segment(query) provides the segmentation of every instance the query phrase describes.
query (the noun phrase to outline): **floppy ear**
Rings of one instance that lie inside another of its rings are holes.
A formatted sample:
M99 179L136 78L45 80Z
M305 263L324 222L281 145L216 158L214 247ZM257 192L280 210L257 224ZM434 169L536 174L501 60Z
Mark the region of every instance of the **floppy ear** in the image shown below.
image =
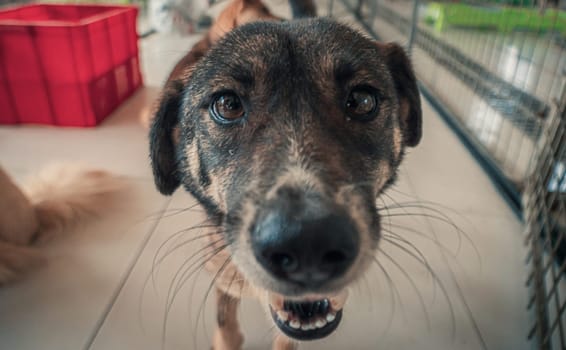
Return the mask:
M422 117L420 97L415 75L410 61L402 47L393 43L381 45L383 50L387 65L392 75L397 93L399 97L400 109L400 118L403 140L406 146L414 147L419 144L422 134Z
M179 114L181 109L183 89L189 79L191 69L206 53L210 47L209 40L205 37L195 44L192 48L176 65L170 74L164 88L155 113L150 131L150 155L155 184L160 192L166 195L170 195L179 187L181 180L179 176L176 154L176 147L178 132L177 126L179 122Z
M178 124L181 105L182 86L180 81L167 82L167 86L162 94L150 131L150 155L155 183L158 189L162 194L169 195L173 193L180 185L176 155L174 135L175 129Z

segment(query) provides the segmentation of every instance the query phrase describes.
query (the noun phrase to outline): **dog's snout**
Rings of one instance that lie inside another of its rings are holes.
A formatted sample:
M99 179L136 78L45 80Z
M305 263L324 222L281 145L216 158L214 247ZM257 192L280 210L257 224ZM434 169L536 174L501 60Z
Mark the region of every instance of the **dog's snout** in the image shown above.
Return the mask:
M306 198L302 196L295 195L291 196L279 196L270 203L258 216L252 232L252 246L256 259L269 273L279 279L294 283L306 288L317 288L343 275L353 263L359 253L359 235L353 222L344 210L323 204L320 200Z

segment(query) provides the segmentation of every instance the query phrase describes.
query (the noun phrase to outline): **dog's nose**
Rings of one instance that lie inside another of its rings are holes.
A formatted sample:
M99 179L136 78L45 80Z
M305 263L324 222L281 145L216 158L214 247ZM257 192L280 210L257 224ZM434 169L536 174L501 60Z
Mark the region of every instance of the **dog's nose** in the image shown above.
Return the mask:
M331 210L317 200L312 201L299 199L277 198L260 213L252 231L252 245L255 256L259 263L269 272L277 278L298 284L303 287L316 288L343 275L353 263L359 251L359 235L353 222L344 210L338 209Z

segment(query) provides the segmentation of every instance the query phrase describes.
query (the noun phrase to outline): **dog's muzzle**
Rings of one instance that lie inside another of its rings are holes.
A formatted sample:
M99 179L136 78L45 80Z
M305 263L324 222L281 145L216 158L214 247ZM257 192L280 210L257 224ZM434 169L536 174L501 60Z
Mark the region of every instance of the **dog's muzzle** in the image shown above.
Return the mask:
M284 188L277 191L278 195L267 203L259 210L251 230L251 244L257 262L276 281L276 285L280 288L271 292L282 293L279 301L270 305L271 313L276 324L287 336L300 340L312 340L327 336L337 328L342 316L341 303L339 299L328 297L329 293L345 288L341 279L346 274L357 258L360 250L360 239L358 230L346 210L316 195L308 195L294 189Z

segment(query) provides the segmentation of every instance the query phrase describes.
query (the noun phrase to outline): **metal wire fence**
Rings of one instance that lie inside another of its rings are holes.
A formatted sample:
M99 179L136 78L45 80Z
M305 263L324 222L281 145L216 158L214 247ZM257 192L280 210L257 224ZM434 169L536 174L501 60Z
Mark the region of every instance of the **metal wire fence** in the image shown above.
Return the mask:
M539 350L566 349L566 243L566 10L566 3L528 0L511 0L440 2L413 0L341 0L365 30L379 39L404 43L411 54L422 92L437 108L492 177L518 214L526 221L529 275L527 282L531 295L528 306L535 316L533 326L528 336ZM334 1L330 0L328 8L332 11Z
M546 121L535 149L535 157L529 174L525 191L525 215L527 223L527 243L530 248L529 260L530 268L528 283L532 292L528 307L535 311L537 318L528 338L536 338L540 349L566 349L566 313L566 281L565 277L566 261L566 89L563 89L561 103Z
M452 3L402 0L343 0L367 29L382 39L404 42L412 54L416 70L425 91L434 96L453 117L451 121L466 137L473 147L498 175L504 191L520 212L520 195L523 191L531 158L544 121L552 105L556 103L566 68L566 12L550 7L542 8L528 0L517 0L513 3L478 1Z

